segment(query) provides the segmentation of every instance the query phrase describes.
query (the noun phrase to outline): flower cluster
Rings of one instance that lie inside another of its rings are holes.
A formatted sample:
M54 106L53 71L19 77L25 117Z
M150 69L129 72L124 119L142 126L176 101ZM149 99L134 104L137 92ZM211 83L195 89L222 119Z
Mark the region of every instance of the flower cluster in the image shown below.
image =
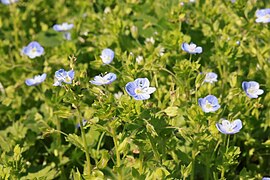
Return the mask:
M219 131L224 134L234 134L238 132L242 129L242 122L240 119L234 120L236 121L231 122L225 119L221 119L221 122L216 123L216 126ZM216 97L212 95L208 95L207 97L201 98L198 99L198 103L202 110L204 112L208 113L217 111L220 107L220 106ZM242 87L244 91L249 98L259 98L257 97L265 92L261 89L259 89L259 85L260 84L255 81L251 81L247 82L246 81L242 82ZM212 83L217 81L217 74L212 72L208 72L205 77L204 82Z

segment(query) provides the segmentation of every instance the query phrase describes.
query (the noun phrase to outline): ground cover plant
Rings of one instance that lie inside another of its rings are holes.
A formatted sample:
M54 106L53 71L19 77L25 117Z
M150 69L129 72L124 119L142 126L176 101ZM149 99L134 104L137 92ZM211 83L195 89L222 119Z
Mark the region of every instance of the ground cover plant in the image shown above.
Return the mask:
M0 118L0 179L149 179L260 179L270 177L270 43L269 39L270 35L270 1L264 0L136 0L56 0L1 0L0 7Z

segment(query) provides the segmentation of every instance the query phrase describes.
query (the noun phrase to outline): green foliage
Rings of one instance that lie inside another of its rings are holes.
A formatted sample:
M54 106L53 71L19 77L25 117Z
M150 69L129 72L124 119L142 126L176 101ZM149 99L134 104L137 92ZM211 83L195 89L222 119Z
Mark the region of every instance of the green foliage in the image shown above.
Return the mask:
M270 109L270 46L269 41L270 33L269 24L255 23L255 10L270 7L270 1L238 0L234 3L228 0L197 0L195 4L185 0L102 0L85 1L59 0L55 1L43 0L19 0L19 2L9 5L0 4L1 13L0 18L0 124L0 179L150 179L259 179L270 174ZM125 83L147 76L151 85L157 89L148 100L136 101L125 92ZM235 135L224 135L219 132L214 124L222 118L230 120L241 119L243 123L243 129ZM216 95L222 108L213 113L204 113L198 105L198 99L209 94ZM75 69L75 78L72 84L59 87L53 86L55 72L61 68L66 70ZM242 89L241 82L252 80L258 81L265 93L257 99L249 99ZM44 55L31 60L21 53L22 48L32 41L38 41L45 49ZM105 86L95 86L89 83L94 76L106 72L117 73L117 81ZM71 31L71 41L64 40L62 33L53 30L52 25L65 22L73 23L74 27ZM203 48L203 54L191 55L181 50L182 42L193 42ZM103 65L99 54L105 48L111 48L115 53L115 58L110 65ZM47 79L38 86L26 86L24 81L28 78L47 72ZM218 73L218 81L212 85L204 81L206 71ZM85 126L81 123L84 118L87 122ZM142 61L138 61L138 56L143 56Z

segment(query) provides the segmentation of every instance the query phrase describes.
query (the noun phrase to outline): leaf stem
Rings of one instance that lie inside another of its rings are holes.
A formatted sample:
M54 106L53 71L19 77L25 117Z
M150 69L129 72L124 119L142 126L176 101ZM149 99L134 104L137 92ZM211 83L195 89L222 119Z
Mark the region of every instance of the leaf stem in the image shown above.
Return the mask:
M89 152L87 143L86 138L85 132L82 121L80 121L82 120L78 118L80 122L78 123L80 123L80 127L83 141L83 144L85 149L85 153L87 164L87 169L89 177L91 176L91 165ZM79 113L79 110L78 111Z
M121 163L120 154L118 148L118 144L117 137L113 128L112 127L111 132L112 136L115 147L116 160L116 164L118 168L120 167ZM118 171L120 170L118 169L117 171L119 179L121 180L123 179L122 177L122 173Z

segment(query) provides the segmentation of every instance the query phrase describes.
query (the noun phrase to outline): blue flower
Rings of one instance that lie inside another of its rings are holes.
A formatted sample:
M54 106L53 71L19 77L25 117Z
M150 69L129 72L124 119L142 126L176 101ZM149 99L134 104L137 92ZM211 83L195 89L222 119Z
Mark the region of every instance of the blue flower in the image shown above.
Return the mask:
M101 56L100 56L104 64L110 64L112 61L114 57L114 52L110 49L106 48L108 49L104 49L102 52Z
M74 70L72 70L68 71L68 72L63 69L61 69L55 72L55 77L53 86L61 86L63 81L64 83L68 84L71 84L75 74Z
M191 42L190 44L186 43L182 43L182 50L183 50L191 54L195 54L198 53L198 54L202 53L202 47L198 46L197 48L196 44L195 44Z
M224 134L234 134L239 132L242 128L242 121L239 119L234 120L236 121L231 122L225 119L222 119L220 124L220 122L216 123L216 126L219 131Z
M145 100L150 98L150 94L151 94L156 91L156 88L154 87L149 87L150 85L150 83L148 79L146 78L137 78L135 81L127 83L125 87L126 90L128 94L134 98L136 100Z
M262 180L270 180L270 177L263 177Z
M7 5L17 2L19 0L1 0L1 3Z
M253 98L258 98L258 95L260 95L264 93L265 92L261 89L259 89L259 83L258 83L255 81L251 81L247 82L245 81L243 82L242 83L242 87L248 97Z
M215 96L211 95L209 95L204 98L199 98L198 102L204 112L208 113L209 112L213 112L217 111L220 107L219 102L218 104L218 100Z
M102 85L109 84L116 80L117 77L116 74L113 73L109 73L103 76L102 75L96 76L95 75L94 80L88 81L91 83L95 85Z
M74 25L73 24L69 24L65 22L66 23L59 24L55 24L53 27L54 30L60 32L67 31L73 28Z
M46 73L41 74L43 75L37 75L33 77L35 78L30 78L25 80L26 85L29 86L34 86L39 84L43 82L46 78Z
M83 119L82 121L82 125L85 126L87 122L87 120ZM79 122L77 125L76 123L76 128L80 128L81 127Z
M70 32L64 32L63 35L64 39L69 40L71 40L71 36Z
M268 8L269 9L264 9L258 10L256 11L256 15L257 19L255 21L258 23L262 22L263 23L269 23L270 21L270 9Z
M205 77L204 82L213 83L213 82L217 82L217 79L218 75L216 73L210 72L208 73L207 73Z
M26 55L30 58L32 59L36 57L40 56L44 53L44 49L38 42L34 41L30 43L25 47L23 47L22 52L22 53Z

